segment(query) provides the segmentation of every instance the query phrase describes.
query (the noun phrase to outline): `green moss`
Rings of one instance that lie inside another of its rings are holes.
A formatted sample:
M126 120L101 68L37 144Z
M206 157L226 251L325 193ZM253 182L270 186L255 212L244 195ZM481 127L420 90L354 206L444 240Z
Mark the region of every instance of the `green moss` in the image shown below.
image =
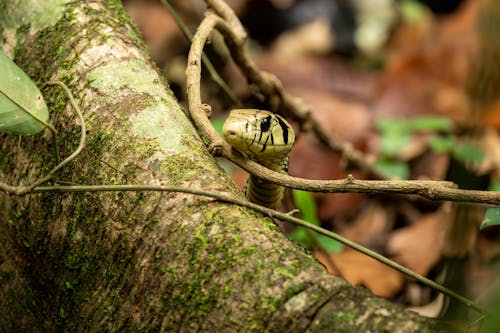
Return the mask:
M192 315L192 322L200 323L219 307L223 307L226 302L237 294L253 294L255 290L234 290L228 285L234 285L234 281L241 281L241 285L252 286L244 280L256 280L256 270L242 270L237 267L254 265L254 261L249 258L259 249L253 244L245 246L240 235L235 233L233 237L222 236L227 224L233 224L238 222L227 218L227 215L222 215L219 207L224 205L218 204L211 207L205 207L196 204L196 211L191 213L195 214L200 210L202 214L202 224L197 226L192 236L198 241L185 241L188 246L183 249L183 253L190 253L189 270L185 272L182 266L177 270L172 267L162 267L159 271L170 276L169 281L177 281L177 285L171 289L170 297L165 297L164 308L176 308L180 306L187 310L188 315L183 322L189 322ZM257 327L262 327L263 320L249 320L245 318L241 327L247 327L248 321ZM224 280L220 280L220 272L234 272L225 276ZM184 235L189 235L189 231L180 229L179 234ZM179 280L174 278L182 275L184 279ZM179 243L184 243L184 239L178 239ZM226 206L223 211L228 213ZM248 297L249 301L253 297ZM244 302L241 306L246 306Z
M274 273L288 278L293 278L296 276L290 272L287 268L281 267L279 267L275 269Z
M0 12L0 30L7 28L17 28L26 24L30 24L33 29L41 28L56 23L62 14L66 0L48 0L43 2L43 6L38 0L20 0L15 2L9 1L3 1L0 4L1 9Z
M197 227L195 237L199 241L193 247L188 249L196 259L189 262L197 274L193 277L189 276L189 280L200 280L205 283L214 285L214 281L210 281L212 275L206 273L213 271L213 262L217 262L217 271L231 272L224 281L219 281L217 292L219 303L238 295L238 299L249 300L249 304L244 301L238 305L241 311L244 311L243 307L247 306L252 308L267 309L263 311L255 311L255 316L242 319L241 327L247 329L252 326L255 331L264 331L267 318L287 299L287 295L296 293L303 288L292 284L285 294L273 295L268 292L269 285L282 285L284 277L288 279L292 273L285 268L280 270L270 278L274 281L268 281L269 277L262 277L260 272L268 269L264 259L255 259L256 254L263 252L253 243L246 245L241 235L244 231L239 232L229 226L238 225L238 220L229 218L231 214L226 206L224 210L225 214L215 213L219 210L211 207L205 212L202 227ZM223 230L232 229L231 236L219 237L214 232L214 225L218 225ZM241 290L234 290L225 284L245 286L249 289ZM209 253L211 257L197 257L202 253ZM204 284L200 283L198 287L203 289ZM246 225L241 225L241 229L247 229ZM255 293L259 295L256 299ZM239 327L236 323L234 327ZM187 300L182 299L185 303Z
M5 151L0 148L0 170L7 174L8 174L12 171L14 166L8 161L10 161L9 157L9 153Z
M134 255L133 244L124 241L125 238L116 243L101 242L102 236L102 222L107 219L99 213L98 206L101 199L99 194L90 196L83 194L85 200L81 200L68 222L65 235L58 240L54 239L48 249L44 244L49 236L44 232L45 228L37 228L38 232L30 239L38 239L40 242L30 241L30 251L37 254L37 260L34 260L30 269L40 284L46 286L51 292L47 302L57 302L59 309L54 315L53 322L58 326L69 330L73 324L72 319L79 315L82 306L104 278L110 286L114 286L114 294L110 294L109 299L103 298L103 307L110 309L119 308L124 301L122 295L126 295L129 289L122 279L122 272L126 271L130 265L134 265ZM95 266L96 262L105 263L103 267ZM60 194L50 194L54 196L65 196ZM109 252L113 246L113 253ZM47 294L41 298L46 299Z
M30 44L30 48L22 47L18 48L14 60L22 69L40 85L48 80L54 73L60 69L62 64L60 59L75 59L69 56L73 50L68 46L64 47L68 42L64 40L68 30L75 29L76 24L73 21L74 17L70 11L66 11L61 19L56 25L48 27L38 32L38 34L24 42ZM36 38L39 42L33 42L32 38ZM41 64L51 64L51 66L41 66Z
M86 143L86 149L92 152L96 157L100 157L103 153L104 151L108 151L109 147L112 142L112 139L110 135L104 132L99 131L93 134Z
M346 312L340 311L338 311L334 313L333 312L332 316L335 317L335 322L342 323L351 323L356 317L355 313L352 311Z

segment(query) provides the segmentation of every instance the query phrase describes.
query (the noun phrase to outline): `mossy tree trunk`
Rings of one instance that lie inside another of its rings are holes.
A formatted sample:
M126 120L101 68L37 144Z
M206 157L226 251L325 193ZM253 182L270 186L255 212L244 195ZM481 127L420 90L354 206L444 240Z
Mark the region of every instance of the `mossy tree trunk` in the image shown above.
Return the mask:
M193 195L161 192L105 192L101 193L47 193L15 197L0 192L0 331L47 331L62 330L70 332L135 331L301 331L363 331L422 332L433 330L434 322L410 313L326 273L323 267L307 253L286 239L269 219L250 210ZM135 28L117 1L0 1L0 26L3 50L40 85L49 80L62 80L70 87L85 115L88 133L86 148L79 157L57 174L53 184L163 184L203 189L241 195L206 150L196 132L152 63ZM12 184L30 184L56 165L50 131L30 137L0 136L0 180ZM60 88L44 87L43 92L51 111L50 116L57 129L61 156L68 156L79 143L79 125Z

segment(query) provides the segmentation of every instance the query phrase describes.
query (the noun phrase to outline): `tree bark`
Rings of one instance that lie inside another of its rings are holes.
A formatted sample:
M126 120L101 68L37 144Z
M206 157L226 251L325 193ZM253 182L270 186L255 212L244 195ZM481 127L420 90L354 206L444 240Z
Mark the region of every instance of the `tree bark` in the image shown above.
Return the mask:
M435 322L407 311L327 273L311 255L288 240L268 218L248 209L189 194L158 192L101 192L97 193L56 193L32 194L20 197L0 193L0 331L51 331L86 332L121 331L177 331L364 332L379 331L402 332L426 332L435 330ZM40 87L48 80L62 80L70 87L86 118L88 137L85 150L53 179L53 184L160 184L195 188L241 195L229 178L217 165L149 57L136 29L117 1L75 1L59 0L19 2L0 0L0 29L2 33L2 48ZM15 185L27 185L44 175L57 163L52 146L53 138L49 130L29 138L0 134L0 180ZM49 107L51 121L57 127L60 156L68 156L78 145L80 128L62 90L56 87L44 87L42 91Z

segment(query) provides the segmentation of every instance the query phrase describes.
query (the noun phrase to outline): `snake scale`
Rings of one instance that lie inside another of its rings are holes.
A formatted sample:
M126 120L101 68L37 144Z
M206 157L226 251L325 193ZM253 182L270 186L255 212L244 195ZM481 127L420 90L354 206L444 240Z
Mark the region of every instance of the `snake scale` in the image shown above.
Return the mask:
M269 111L253 109L233 109L223 125L223 135L227 142L235 149L262 165L274 171L282 173L287 173L288 169L288 154L294 144L295 136L293 129L289 123L282 117ZM253 202L270 208L277 209L283 196L284 188L281 186L261 179L252 175L247 182L245 189L245 193L248 199Z

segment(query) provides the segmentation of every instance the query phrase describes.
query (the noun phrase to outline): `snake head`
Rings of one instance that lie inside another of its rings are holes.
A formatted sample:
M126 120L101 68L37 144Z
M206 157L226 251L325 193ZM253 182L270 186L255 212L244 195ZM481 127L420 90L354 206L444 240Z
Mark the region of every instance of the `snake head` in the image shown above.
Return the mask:
M256 161L269 167L276 165L280 165L282 160L286 159L287 155L291 149L295 140L295 135L292 127L283 117L265 110L249 109L233 109L223 125L223 134L225 139L232 147L256 160Z

